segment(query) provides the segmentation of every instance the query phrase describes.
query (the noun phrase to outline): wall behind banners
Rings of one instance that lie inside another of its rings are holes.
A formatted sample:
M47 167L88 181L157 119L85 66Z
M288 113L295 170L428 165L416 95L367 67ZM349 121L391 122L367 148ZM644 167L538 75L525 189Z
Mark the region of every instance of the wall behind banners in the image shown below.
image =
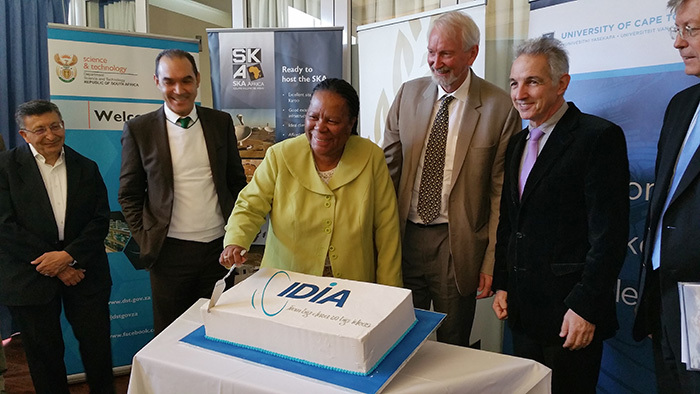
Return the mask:
M444 13L456 10L466 13L474 20L480 31L480 51L472 68L476 75L484 78L485 58L485 0L476 0L471 2L463 2L459 5L358 27L358 41L360 88L360 134L381 145L386 117L394 98L402 83L409 80L430 75L427 58L428 35L431 21ZM478 300L474 324L470 341L474 343L479 342L482 349L500 352L502 324L495 316L491 308L492 299Z
M105 241L113 283L110 305L113 363L115 367L129 365L134 354L153 337L150 283L147 272L134 270L129 260L137 257L138 249L131 237L117 201L121 155L120 137L124 122L133 117L160 108L163 100L153 81L155 56L165 48L178 48L190 52L198 59L198 42L191 40L72 27L51 24L48 29L49 71L51 99L61 110L66 126L66 144L97 163L106 184L112 216L109 235ZM67 322L63 319L66 353L65 358L68 374L83 373L78 351L78 345Z
M569 101L574 101L582 111L595 114L615 122L623 128L626 136L630 162L631 180L629 190L631 207L628 252L616 289L617 310L620 327L616 337L606 341L598 388L599 392L655 393L655 379L650 339L637 344L631 337L634 309L638 299L638 277L643 245L642 241L648 203L654 180L653 176L657 142L666 106L675 93L698 82L695 77L685 76L678 52L674 48L667 30L674 22L674 17L665 7L665 1L649 0L588 0L568 2L537 9L534 2L530 20L530 36L551 35L565 44L570 56L572 81L565 97Z

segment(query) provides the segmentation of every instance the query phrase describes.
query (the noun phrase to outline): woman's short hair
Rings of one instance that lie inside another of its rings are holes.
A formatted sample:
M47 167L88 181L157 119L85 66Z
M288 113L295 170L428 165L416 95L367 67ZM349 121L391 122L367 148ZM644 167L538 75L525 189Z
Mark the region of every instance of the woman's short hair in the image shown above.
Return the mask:
M329 78L317 84L313 89L312 95L319 91L329 91L340 95L345 101L349 111L350 118L354 118L356 119L352 129L352 134L357 135L357 120L359 113L359 98L357 93L353 86L346 81L338 78Z

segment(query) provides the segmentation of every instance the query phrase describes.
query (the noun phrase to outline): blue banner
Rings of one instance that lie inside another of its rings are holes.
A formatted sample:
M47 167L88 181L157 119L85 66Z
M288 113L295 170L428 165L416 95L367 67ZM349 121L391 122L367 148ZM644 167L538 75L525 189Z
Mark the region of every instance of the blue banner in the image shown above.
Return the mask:
M311 91L316 84L324 79L333 77L342 78L342 27L325 27L321 28L244 29L207 29L210 54L213 102L215 108L229 113L233 117L243 165L248 181L252 178L253 173L262 160L267 149L276 142L303 133L305 113L310 101ZM267 231L266 224L252 244L263 245ZM259 261L251 254L248 261L253 264Z
M275 67L278 71L276 77L276 95L278 104L276 108L276 140L280 140L304 134L305 113L310 103L312 88L320 82L328 78L342 78L342 44L341 30L331 30L319 35L317 31L291 31L275 33ZM328 48L320 51L319 48Z
M310 101L311 91L316 84L324 79L333 77L342 78L342 28L338 27L322 28L250 29L208 29L214 108L229 112L234 117L240 146L240 152L245 164L251 159L262 159L267 148L277 141L303 133L304 115Z

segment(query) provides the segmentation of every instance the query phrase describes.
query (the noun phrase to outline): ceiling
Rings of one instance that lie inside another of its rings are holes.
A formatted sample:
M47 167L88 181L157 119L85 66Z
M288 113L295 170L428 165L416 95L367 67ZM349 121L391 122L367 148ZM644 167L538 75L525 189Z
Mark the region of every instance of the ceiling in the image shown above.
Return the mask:
M161 8L166 10L184 15L220 26L231 26L232 0L200 0L196 1L190 0L148 0L149 5Z

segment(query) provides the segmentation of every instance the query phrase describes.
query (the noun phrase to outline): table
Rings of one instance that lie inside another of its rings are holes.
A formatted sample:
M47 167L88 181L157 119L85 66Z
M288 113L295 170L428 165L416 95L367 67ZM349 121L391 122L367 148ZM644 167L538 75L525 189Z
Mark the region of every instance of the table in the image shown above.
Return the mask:
M200 299L172 324L150 342L134 356L128 390L128 394L153 394L190 393L201 394L234 393L331 393L348 392L342 388L287 372L197 347L181 342L180 339L202 325L199 308L209 299ZM431 393L521 393L542 394L551 393L551 370L535 361L489 352L449 345L428 340L390 382L383 393Z

